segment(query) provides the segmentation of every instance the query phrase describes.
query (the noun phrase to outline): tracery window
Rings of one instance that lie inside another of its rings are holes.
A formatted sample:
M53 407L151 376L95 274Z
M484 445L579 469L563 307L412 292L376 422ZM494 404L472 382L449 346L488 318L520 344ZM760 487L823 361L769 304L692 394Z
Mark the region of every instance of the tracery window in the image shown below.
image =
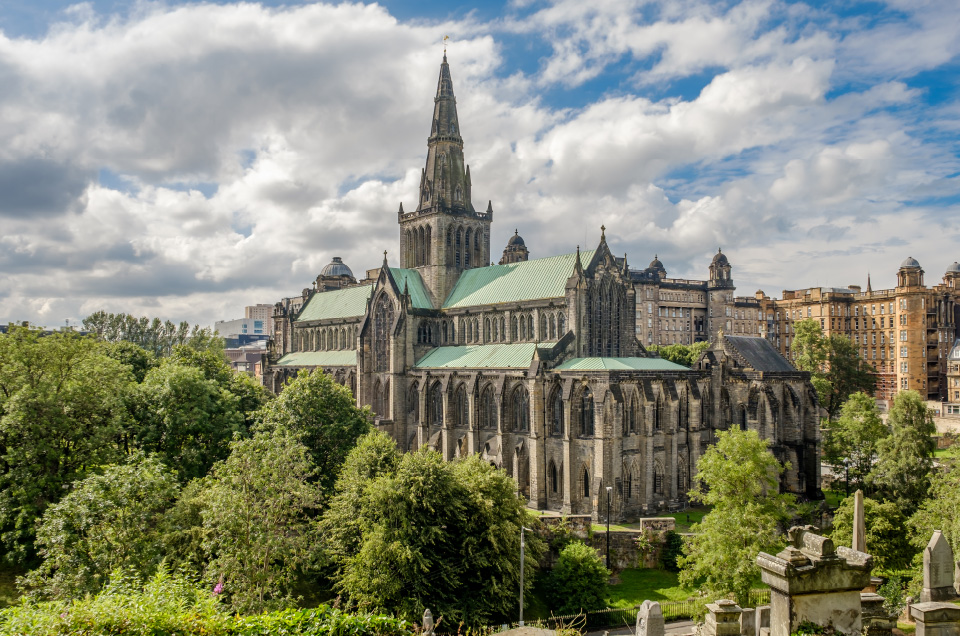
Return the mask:
M420 420L419 415L420 415L419 394L418 386L415 382L408 394L408 405L407 403L408 420L414 424L418 424Z
M653 420L654 418L654 431L662 431L662 400L658 395L654 407Z
M382 418L386 418L388 414L389 402L388 392L389 390L389 381L383 384L378 380L376 381L374 391L374 403L373 405L375 414Z
M531 313L527 318L527 326L528 338L533 341L536 338L534 328L534 319Z
M490 319L486 318L484 321L483 342L490 342L491 338L491 330Z
M584 387L581 393L579 401L579 435L587 437L594 435L594 402L592 393L588 387Z
M489 385L481 392L480 409L480 428L493 429L497 428L497 408L493 388Z
M584 468L582 472L582 495L585 499L590 497L590 479L588 469Z
M465 269L470 267L471 259L470 245L471 241L471 229L467 228L465 236L464 265Z
M552 425L551 431L553 435L564 435L563 402L560 387L558 386L554 388L550 401L551 409L550 418Z
M659 460L655 463L654 470L654 494L659 495L664 495L664 469L662 464Z
M557 318L558 328L558 337L562 337L566 332L565 321L565 317L563 313L559 313Z
M456 390L454 396L454 427L466 427L469 422L468 402L466 393L463 383Z
M436 426L442 426L444 420L443 397L443 390L439 381L431 387L429 403L430 415L430 424Z
M511 322L511 332L512 340L515 341L519 338L518 324L517 316L513 316Z
M527 390L522 386L518 386L513 392L512 405L514 430L521 432L525 432L529 430L529 400Z
M550 460L549 470L550 474L550 481L551 491L555 494L559 494L561 491L559 487L560 483L557 466L553 460Z
M380 372L388 371L390 367L390 352L389 342L393 316L393 306L389 298L382 296L377 305L374 315L374 363L375 371Z

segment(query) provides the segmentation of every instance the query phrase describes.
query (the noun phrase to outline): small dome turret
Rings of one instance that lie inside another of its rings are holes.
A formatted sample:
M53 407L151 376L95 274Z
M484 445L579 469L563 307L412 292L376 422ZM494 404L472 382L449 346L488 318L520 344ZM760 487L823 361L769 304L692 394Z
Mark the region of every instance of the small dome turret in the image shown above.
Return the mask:
M344 276L354 278L351 269L344 263L342 261L341 257L333 257L332 262L325 266L321 271L321 276L328 277L335 277Z
M525 242L519 235L517 230L515 230L515 234L508 240L508 247L514 247L525 246Z
M912 257L909 257L903 261L900 266L901 269L907 268L912 269L920 269L920 265L918 261Z
M720 265L724 266L729 264L727 257L722 252L718 247L718 253L712 258L712 263L716 265Z
M656 271L661 278L665 277L667 273L665 268L663 264L659 259L656 254L655 257L650 263L647 270Z
M960 274L960 263L955 262L950 265L946 270L946 274Z
M527 261L529 257L529 252L522 237L518 234L518 229L515 229L514 235L510 237L504 250L503 255L499 262L501 265Z

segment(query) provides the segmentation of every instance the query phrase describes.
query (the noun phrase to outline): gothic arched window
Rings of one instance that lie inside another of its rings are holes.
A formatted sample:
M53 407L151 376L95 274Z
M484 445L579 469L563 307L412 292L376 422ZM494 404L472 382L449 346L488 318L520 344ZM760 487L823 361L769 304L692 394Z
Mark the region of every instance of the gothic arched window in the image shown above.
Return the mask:
M484 319L483 342L489 342L491 338L491 327L489 318Z
M560 312L557 317L558 331L558 337L562 337L566 333L565 322L565 318L564 313Z
M525 432L529 430L529 400L527 391L523 386L519 386L513 391L512 404L513 426L515 431L521 432Z
M748 429L747 418L747 411L745 406L741 404L739 407L739 426L742 431L746 431Z
M519 336L520 340L527 340L527 322L524 316L521 315L519 318Z
M393 308L392 303L388 297L382 296L377 304L374 314L374 361L375 371L380 372L388 371L390 367L390 349L389 345Z
M462 228L458 228L456 232L455 239L455 249L454 264L458 269L461 265L462 260L461 257L461 249L463 241L463 232Z
M548 335L547 318L545 314L541 314L539 324L540 322L539 328L540 340L548 340Z
M550 420L552 424L552 434L557 435L564 435L563 402L560 387L558 386L554 388L550 401L551 410L550 415Z
M419 416L420 412L418 384L414 383L408 394L408 400L407 409L409 422L413 424L418 424L420 420Z
M655 401L653 417L654 421L654 431L662 431L662 402L660 396L657 396L656 403Z
M506 323L504 317L500 317L499 321L500 325L500 341L505 341L507 336L506 331Z
M556 494L560 492L559 487L559 479L557 467L553 460L550 460L549 467L550 479L550 483L551 491Z
M660 495L664 495L664 469L662 464L659 460L655 462L654 471L654 494Z
M513 316L511 322L511 339L514 341L518 340L519 336L517 316Z
M579 401L579 434L582 436L594 436L594 402L592 393L588 387L584 387L581 393Z
M428 402L428 407L430 411L430 424L436 426L442 426L444 418L443 399L443 391L440 382L436 382L431 388L430 393L430 398Z
M527 316L527 328L528 338L532 340L536 339L534 328L534 319L532 314Z
M464 255L463 259L465 268L469 268L471 263L471 253L470 249L471 237L471 229L467 228L465 236L465 246Z
M454 417L454 427L465 427L469 424L468 402L466 393L463 383L456 390L454 396L454 407L453 411Z
M432 260L431 258L432 246L432 227L428 225L425 229L425 234L423 256L423 265L430 265Z
M382 418L386 418L388 415L389 403L389 381L383 384L378 380L375 385L374 392L374 402L373 406L375 414Z
M582 472L582 494L584 498L590 498L590 479L588 469L584 468Z
M495 429L497 426L497 408L493 388L489 385L481 392L480 407L480 427L487 429Z

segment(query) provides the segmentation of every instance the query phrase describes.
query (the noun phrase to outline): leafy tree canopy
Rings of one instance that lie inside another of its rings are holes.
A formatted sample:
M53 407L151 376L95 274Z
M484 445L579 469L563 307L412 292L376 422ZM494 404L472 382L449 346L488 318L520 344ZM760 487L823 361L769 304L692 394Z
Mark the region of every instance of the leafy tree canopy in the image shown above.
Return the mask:
M925 548L935 530L941 530L953 549L955 555L960 555L960 461L954 456L942 461L941 469L932 476L928 496L910 518L908 523L911 541L918 550Z
M0 530L8 559L23 560L32 554L35 523L49 505L58 501L72 482L82 479L94 468L115 462L121 454L117 442L130 422L124 398L133 380L130 367L105 354L95 339L68 332L45 335L36 330L14 327L6 334L0 334L0 496Z
M303 370L286 385L278 397L270 402L263 408L261 430L272 430L282 427L292 432L309 450L313 463L317 469L316 474L323 493L331 493L338 474L348 454L360 438L371 429L369 408L358 408L349 389L336 383L332 377L318 369L311 373Z
M794 323L795 330L792 349L797 355L794 361L796 368L811 373L811 379L818 393L821 405L827 410L830 419L834 418L850 395L859 392L873 394L876 384L875 369L860 358L857 346L847 337L837 334L824 336L820 323L813 319L806 319Z
M367 610L388 610L405 619L419 620L426 606L451 624L481 625L514 616L519 582L520 527L534 522L510 477L475 456L453 462L444 462L440 454L429 450L401 455L395 469L391 469L394 460L382 441L369 440L356 448L347 466L381 473L364 488L339 489L329 510L358 510L359 539L352 548L352 534L337 544L335 583L353 604ZM543 542L532 533L527 534L525 585L531 586L533 570L544 549ZM340 501L359 495L361 499L350 502Z
M650 352L656 353L662 358L689 368L697 359L701 353L709 347L709 342L704 341L688 345L681 344L659 345L647 347Z
M190 324L184 321L176 325L168 320L162 322L159 318L137 317L124 313L113 314L102 311L97 311L82 320L84 330L93 332L101 339L107 342L129 342L137 345L158 357L170 355L175 346L186 344L191 336ZM192 333L196 335L202 331L199 327L195 326Z
M715 599L732 593L740 603L746 602L753 582L760 574L754 560L760 551L775 552L782 543L779 523L787 518L793 499L792 495L779 493L778 478L785 470L768 449L768 442L759 438L755 431L743 431L735 429L717 432L717 443L706 451L699 461L696 482L704 485L706 489L698 487L690 492L691 498L713 507L700 523L694 525L683 556L676 559L681 568L680 580L685 586L698 587Z
M877 460L881 441L890 435L890 430L882 420L873 397L859 392L853 394L842 407L839 418L825 426L824 445L825 460L841 473L847 471L854 486L868 491L867 478Z
M45 559L41 566L27 575L21 582L22 586L43 596L62 599L74 598L98 592L108 580L113 570L122 569L143 578L153 575L162 558L162 548L158 528L160 520L176 498L179 490L175 474L156 458L149 458L137 453L125 464L108 467L103 474L92 475L76 483L73 490L46 511L38 527L37 536L38 553Z
M879 570L886 572L904 569L908 567L917 551L910 543L904 529L906 520L896 505L890 502L881 503L865 496L864 501L864 514L866 534L866 551L873 556ZM840 505L834 517L831 537L836 545L852 545L854 497L847 497Z
M900 391L894 398L888 419L892 434L878 443L878 460L868 476L868 484L882 499L896 503L904 515L911 515L921 504L929 492L935 442L932 437L936 431L932 415L923 398L916 391Z

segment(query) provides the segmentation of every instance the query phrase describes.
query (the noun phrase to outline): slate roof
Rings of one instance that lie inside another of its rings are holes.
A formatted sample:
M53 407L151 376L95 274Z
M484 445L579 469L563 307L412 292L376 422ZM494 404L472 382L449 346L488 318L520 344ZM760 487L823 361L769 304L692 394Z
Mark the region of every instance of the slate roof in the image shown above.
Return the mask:
M566 282L573 273L576 253L501 265L474 268L463 272L443 305L445 309L556 298L565 296ZM594 256L594 251L584 251L580 253L582 266L586 266Z
M419 309L434 309L429 294L418 271L414 269L394 268L389 268L401 294L403 293L406 286L409 293L413 307Z
M771 343L764 338L758 337L724 335L724 339L736 353L740 355L750 368L762 372L787 372L794 373L798 371L783 357Z
M415 368L526 368L530 366L534 352L537 347L537 343L519 343L515 344L500 344L453 346L439 347L431 351L415 364ZM552 345L541 348L550 349Z
M613 357L590 357L586 358L575 358L564 362L555 369L560 370L628 370L651 371L690 371L687 367L659 358L650 358L628 357L623 358Z
M352 350L344 351L331 351L297 352L285 354L277 363L278 366L292 366L296 367L305 366L318 366L322 367L347 366L356 366L356 352Z
M361 317L366 313L367 302L373 292L373 285L364 285L331 291L317 293L312 296L297 318L295 322Z
M948 355L948 360L960 360L960 339L957 339L954 346L951 350Z

